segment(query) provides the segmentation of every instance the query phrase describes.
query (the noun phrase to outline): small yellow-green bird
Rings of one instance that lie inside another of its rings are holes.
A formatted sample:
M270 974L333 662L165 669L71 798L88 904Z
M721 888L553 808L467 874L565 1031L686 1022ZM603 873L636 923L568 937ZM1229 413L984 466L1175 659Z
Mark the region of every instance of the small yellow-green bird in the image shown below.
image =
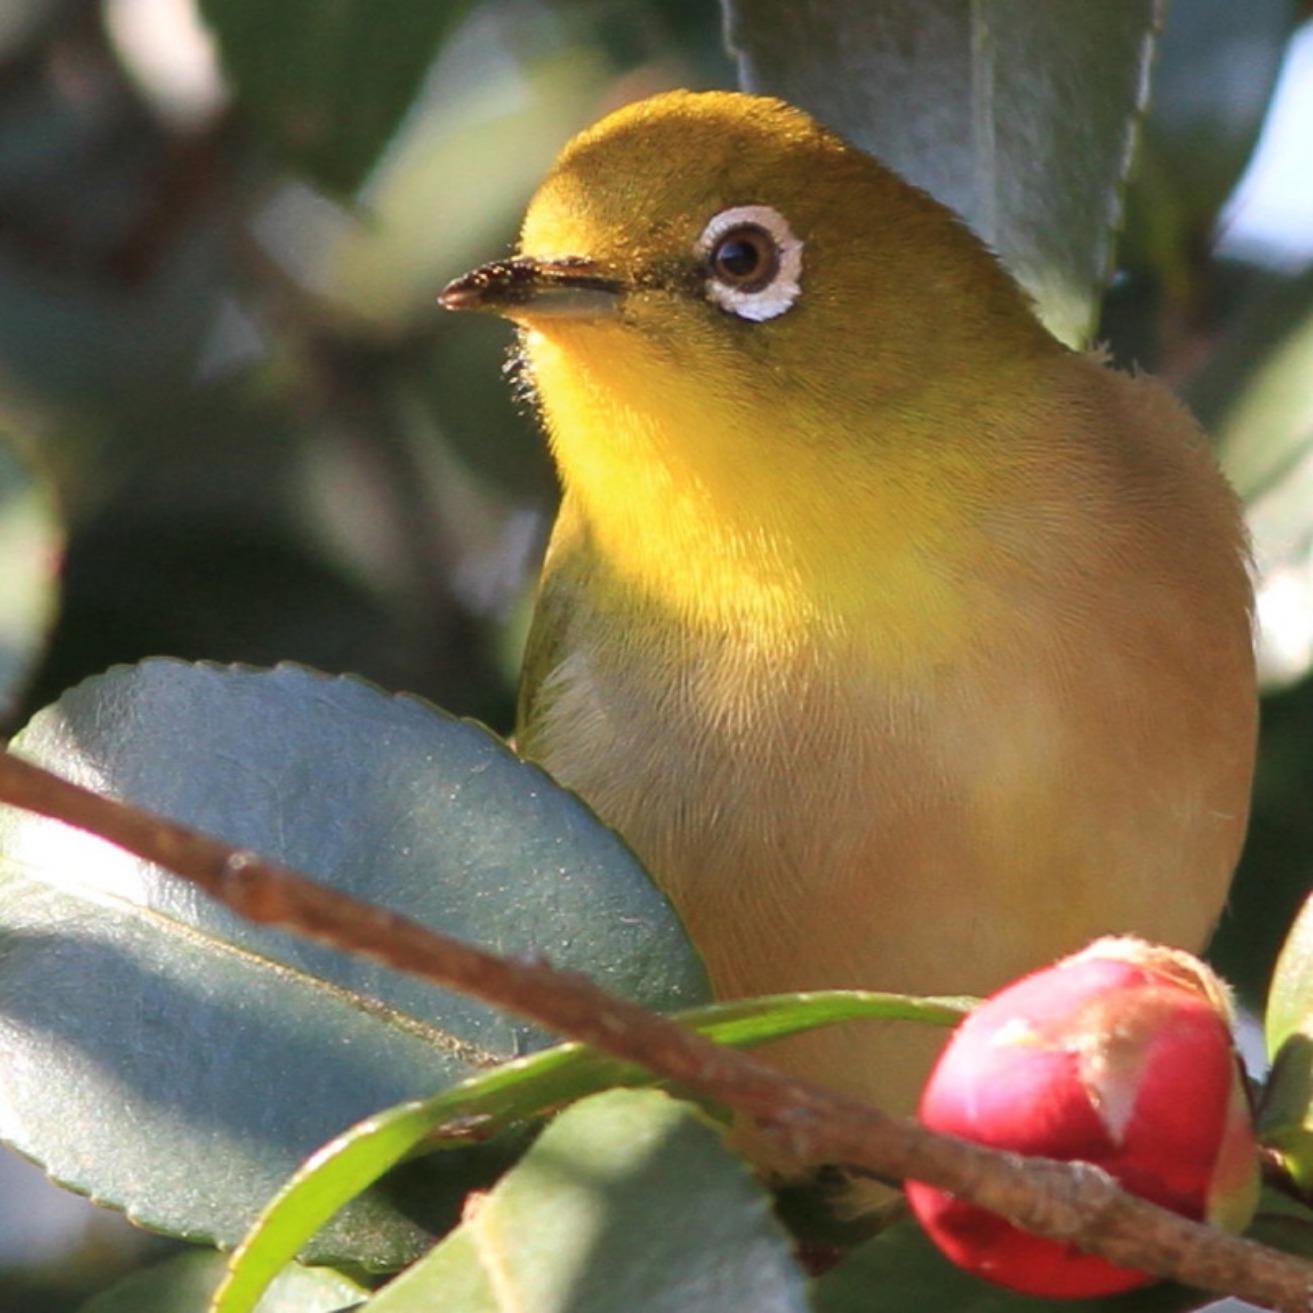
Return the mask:
M1221 909L1245 829L1256 725L1250 589L1241 516L1194 423L1163 387L1060 345L1038 322L1023 292L953 213L799 111L775 100L728 93L666 93L616 112L568 144L530 204L517 253L450 284L443 304L510 317L564 487L526 655L518 742L623 835L676 903L722 997L844 986L929 993L982 993L1101 934L1127 932L1197 950ZM852 1025L789 1041L775 1057L800 1074L897 1110L910 1107L937 1038Z

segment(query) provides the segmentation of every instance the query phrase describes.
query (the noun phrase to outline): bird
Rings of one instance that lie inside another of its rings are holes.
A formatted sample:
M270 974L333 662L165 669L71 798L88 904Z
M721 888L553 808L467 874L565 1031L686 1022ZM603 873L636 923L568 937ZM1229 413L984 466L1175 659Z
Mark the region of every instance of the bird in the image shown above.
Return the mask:
M980 995L1103 934L1131 934L1196 951L1222 910L1245 832L1257 734L1251 582L1243 515L1195 421L1162 383L1056 341L999 260L953 212L793 105L743 93L674 91L622 107L568 142L527 207L516 253L454 280L439 297L447 309L498 313L517 326L517 370L539 416L562 483L525 653L517 745L622 835L675 905L720 998L837 988ZM943 1034L907 1025L850 1023L780 1042L764 1054L787 1071L895 1112L910 1110Z

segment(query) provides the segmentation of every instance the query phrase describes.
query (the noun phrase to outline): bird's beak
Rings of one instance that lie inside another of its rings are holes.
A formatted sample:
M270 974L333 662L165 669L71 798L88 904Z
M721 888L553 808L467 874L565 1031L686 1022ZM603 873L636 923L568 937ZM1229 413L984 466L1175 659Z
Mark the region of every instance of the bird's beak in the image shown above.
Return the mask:
M530 321L549 318L597 319L616 315L624 286L619 280L600 274L594 261L581 257L539 259L523 256L487 264L449 283L437 299L447 310L488 310L516 320Z

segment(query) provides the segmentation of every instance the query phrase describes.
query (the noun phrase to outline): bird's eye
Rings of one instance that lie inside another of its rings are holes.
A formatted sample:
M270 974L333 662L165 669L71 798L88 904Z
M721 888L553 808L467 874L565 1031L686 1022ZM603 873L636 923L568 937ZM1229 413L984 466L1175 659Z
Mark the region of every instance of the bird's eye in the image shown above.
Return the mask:
M725 286L734 287L746 292L758 292L775 277L779 268L779 254L769 233L753 224L731 229L719 239L709 254L709 263L714 277Z
M764 321L781 315L793 305L799 294L803 243L792 233L786 220L772 207L756 205L736 207L720 212L710 220L697 241L696 252L707 271L706 292L722 309L750 321Z

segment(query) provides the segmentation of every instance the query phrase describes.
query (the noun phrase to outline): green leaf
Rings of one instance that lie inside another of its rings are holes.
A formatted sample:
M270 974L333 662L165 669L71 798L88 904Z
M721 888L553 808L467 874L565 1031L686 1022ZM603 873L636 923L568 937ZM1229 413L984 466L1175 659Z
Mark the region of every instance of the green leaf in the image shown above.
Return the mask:
M1258 1215L1245 1235L1263 1245L1270 1245L1286 1254L1297 1254L1300 1258L1313 1259L1313 1210L1298 1200L1274 1190L1264 1190L1258 1206Z
M9 441L0 434L0 718L11 714L54 619L58 594L58 574L63 534L57 518L53 489L19 458Z
M470 7L462 0L224 0L201 0L201 13L216 35L224 68L236 92L238 106L275 152L329 192L348 196L361 184L398 128L444 38Z
M1041 1313L1042 1309L1075 1313L1174 1313L1211 1302L1213 1297L1166 1281L1139 1290L1103 1299L1053 1300L1021 1295L982 1280L956 1267L941 1255L917 1224L909 1219L894 1226L858 1249L814 1285L814 1313L905 1313L909 1310L945 1309L957 1313Z
M1153 93L1144 129L1147 141L1162 169L1172 204L1187 215L1187 228L1203 236L1246 167L1264 121L1292 30L1300 22L1299 0L1248 0L1244 7L1211 0L1172 0L1153 68Z
M62 1182L124 1209L151 1227L232 1244L306 1154L375 1109L427 1094L542 1044L542 1034L486 1006L287 934L251 926L167 874L89 836L24 812L0 811L0 1053L6 1074L0 1133ZM540 953L648 1006L667 1009L706 998L705 978L668 904L617 837L536 768L520 761L482 727L449 718L420 701L290 666L258 671L155 660L86 682L37 717L16 743L19 752L79 781L292 864L324 882L500 951ZM503 1165L512 1146L496 1145L435 1158L412 1184L427 1206L426 1226L409 1216L416 1204L377 1194L361 1201L320 1238L317 1255L395 1268L450 1222L464 1192Z
M445 1148L473 1134L489 1134L514 1122L533 1118L611 1085L649 1085L652 1075L580 1044L566 1044L531 1056L484 1075L475 1076L430 1099L393 1108L366 1119L315 1154L273 1200L232 1257L232 1277L215 1304L213 1313L250 1313L266 1285L334 1213L418 1147ZM953 1026L970 1007L965 1000L912 999L906 996L835 991L721 1003L676 1014L682 1023L721 1043L749 1047L829 1024L862 1019L909 1020Z
M1279 1052L1292 1037L1313 1035L1313 895L1309 895L1292 925L1274 967L1264 1021L1266 1046L1269 1059L1275 1060Z
M905 1021L950 1028L957 1025L979 1002L966 996L928 997L859 990L833 990L782 994L713 1004L679 1013L678 1019L716 1042L737 1047L749 1048L827 1025L857 1020Z
M1155 314L1148 303L1166 299L1178 308L1202 293L1200 258L1213 244L1219 213L1243 175L1266 116L1291 31L1298 21L1298 0L1253 0L1242 7L1213 0L1171 0L1153 64L1153 90L1125 200L1126 220L1116 256L1120 270L1131 275L1121 286L1100 331L1114 340L1121 359L1150 358L1164 346L1161 303Z
M83 1306L78 1313L200 1313L226 1270L222 1254L202 1251L182 1255L129 1276ZM259 1303L254 1313L335 1313L360 1306L370 1293L337 1271L293 1266L278 1274L267 1295Z
M262 1214L230 1260L230 1274L215 1296L212 1313L255 1313L271 1281L340 1209L350 1202L418 1147L434 1129L434 1104L444 1102L444 1095L435 1100L407 1103L368 1118L315 1153Z
M744 1163L723 1146L720 1133L694 1109L655 1091L613 1092L591 1098L561 1116L456 1232L369 1302L370 1313L497 1313L510 1307L534 1313L653 1312L676 1309L689 1313L805 1313L806 1281L793 1259L789 1241L771 1213L769 1197Z
M1265 1042L1272 1065L1262 1092L1257 1119L1260 1142L1281 1155L1286 1170L1304 1190L1313 1189L1313 897L1308 898L1293 924L1275 966L1265 1016Z
M1279 1156L1283 1168L1303 1191L1313 1190L1313 1036L1305 1031L1290 1035L1277 1052L1263 1087L1256 1118L1257 1131L1261 1143Z
M1263 1193L1257 1215L1246 1233L1247 1237L1289 1253L1313 1260L1313 1211L1308 1206L1272 1189L1266 1189Z
M513 239L523 208L566 141L596 114L599 89L607 84L607 69L595 49L572 45L558 55L512 61L485 59L479 76L461 89L444 95L438 112L415 115L372 177L365 198L371 222L348 227L335 247L326 290L336 304L394 332L431 313L437 291L450 279L491 258ZM468 397L468 377L455 372L445 381L464 404L476 405L479 399ZM488 424L478 428L450 412L448 403L442 421L460 420L486 442ZM462 343L466 332L450 335Z
M1313 447L1313 273L1309 271L1266 288L1214 356L1189 399L1217 440L1220 461L1244 502L1259 576L1257 610L1260 627L1260 671L1267 685L1290 685L1313 668Z
M962 215L1034 298L1049 329L1069 344L1085 344L1093 328L1097 298L1111 266L1112 240L1143 104L1160 0L1124 0L1114 5L1058 0L1038 5L1006 0L821 0L801 6L794 0L725 0L729 38L745 89L783 96L807 109Z

